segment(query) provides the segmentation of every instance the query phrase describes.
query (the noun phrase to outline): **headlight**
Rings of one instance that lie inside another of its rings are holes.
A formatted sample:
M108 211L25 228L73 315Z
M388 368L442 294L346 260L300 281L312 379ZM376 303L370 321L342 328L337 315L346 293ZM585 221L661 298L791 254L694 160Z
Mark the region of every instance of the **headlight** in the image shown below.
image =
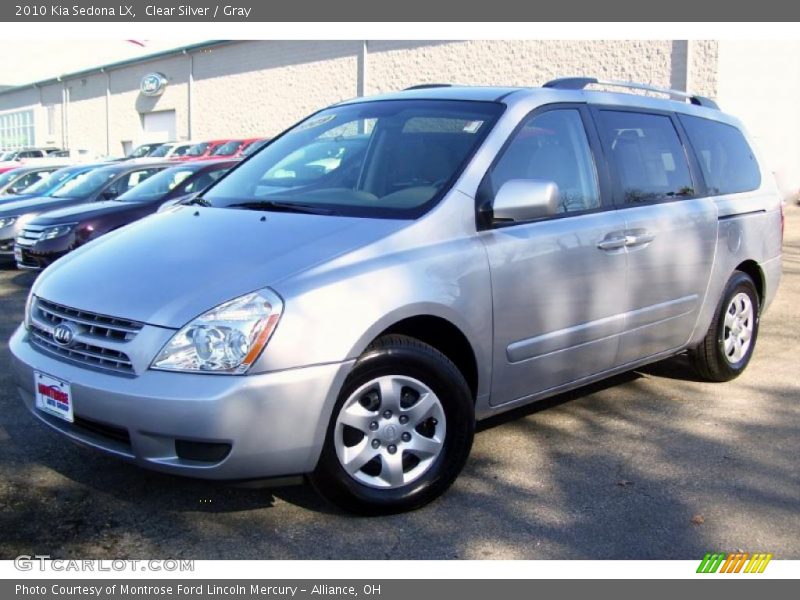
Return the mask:
M73 223L69 224L59 225L42 230L39 240L48 240L60 237L66 235L75 229L77 223Z
M229 374L243 374L257 358L269 340L279 321L283 308L283 301L272 290L264 289L240 297L224 303L196 318L174 335L161 351L151 365L152 369L194 372L209 372Z
M0 229L12 225L16 222L17 218L18 217L6 217L4 218L0 218Z

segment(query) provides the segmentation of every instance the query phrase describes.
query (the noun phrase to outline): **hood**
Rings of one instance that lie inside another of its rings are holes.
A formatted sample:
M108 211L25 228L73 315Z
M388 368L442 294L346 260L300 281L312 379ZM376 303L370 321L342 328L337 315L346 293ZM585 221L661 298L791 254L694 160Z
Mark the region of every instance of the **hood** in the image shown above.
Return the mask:
M83 202L84 198L57 198L45 196L36 197L0 204L0 217L7 216L14 216L32 213L38 213L57 208L74 205Z
M79 204L53 210L51 210L37 217L35 221L35 225L50 225L69 222L80 221L110 214L140 210L146 205L139 203L111 201L105 201Z
M153 215L99 238L58 260L41 275L34 285L34 293L56 303L88 311L178 329L195 317L223 302L274 283L383 238L408 225L409 221L313 215L186 206Z

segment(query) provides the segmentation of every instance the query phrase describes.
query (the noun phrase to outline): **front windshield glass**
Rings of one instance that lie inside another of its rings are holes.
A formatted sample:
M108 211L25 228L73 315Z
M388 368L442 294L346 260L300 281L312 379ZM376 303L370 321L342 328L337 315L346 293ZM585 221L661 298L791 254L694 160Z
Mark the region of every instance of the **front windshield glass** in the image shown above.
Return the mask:
M334 214L399 218L414 218L426 210L457 175L493 125L502 110L502 105L488 102L421 100L399 100L361 103L332 108L313 115L273 142L207 191L203 198L213 206L287 210L287 204Z
M134 150L128 157L131 158L140 158L144 157L148 155L149 151L153 149L153 145L141 145Z
M186 151L186 156L202 156L205 152L209 145L210 144L203 142L205 143L199 143L192 146Z
M165 157L170 150L172 146L168 144L164 144L154 149L151 153L146 156L150 157Z
M118 173L114 170L107 170L102 168L81 174L70 180L59 189L51 195L52 197L61 198L79 197L88 196L99 190L112 178Z
M242 141L231 141L221 145L214 150L211 154L213 156L229 156L233 154L238 150L242 143Z
M25 194L41 195L51 190L55 189L63 182L70 178L74 173L74 169L69 168L67 169L61 169L53 172L24 190Z
M0 174L0 187L4 186L13 181L19 177L19 173L14 170L9 170L4 173Z
M181 167L164 170L150 177L140 184L116 198L116 201L125 202L145 202L160 198L172 191L176 187L195 172L195 170Z

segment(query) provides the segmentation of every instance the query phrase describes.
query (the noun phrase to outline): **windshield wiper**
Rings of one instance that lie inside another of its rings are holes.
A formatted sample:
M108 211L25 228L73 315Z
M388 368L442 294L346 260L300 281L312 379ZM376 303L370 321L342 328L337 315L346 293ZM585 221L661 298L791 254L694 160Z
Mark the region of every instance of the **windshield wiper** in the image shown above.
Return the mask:
M211 203L203 198L198 196L186 201L180 202L180 204L189 205L199 205L205 207L212 207Z
M269 200L261 200L257 201L250 201L228 205L229 208L241 208L255 210L260 210L301 213L323 215L330 215L335 214L333 210L314 205L289 202L284 202Z

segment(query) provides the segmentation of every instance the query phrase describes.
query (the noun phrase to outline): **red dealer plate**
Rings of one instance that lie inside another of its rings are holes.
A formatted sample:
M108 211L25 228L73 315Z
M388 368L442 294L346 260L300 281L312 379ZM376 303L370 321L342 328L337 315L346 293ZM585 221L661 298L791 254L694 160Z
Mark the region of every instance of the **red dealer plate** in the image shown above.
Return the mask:
M74 421L73 407L69 383L41 372L34 371L35 397L35 404L38 409L70 422Z

